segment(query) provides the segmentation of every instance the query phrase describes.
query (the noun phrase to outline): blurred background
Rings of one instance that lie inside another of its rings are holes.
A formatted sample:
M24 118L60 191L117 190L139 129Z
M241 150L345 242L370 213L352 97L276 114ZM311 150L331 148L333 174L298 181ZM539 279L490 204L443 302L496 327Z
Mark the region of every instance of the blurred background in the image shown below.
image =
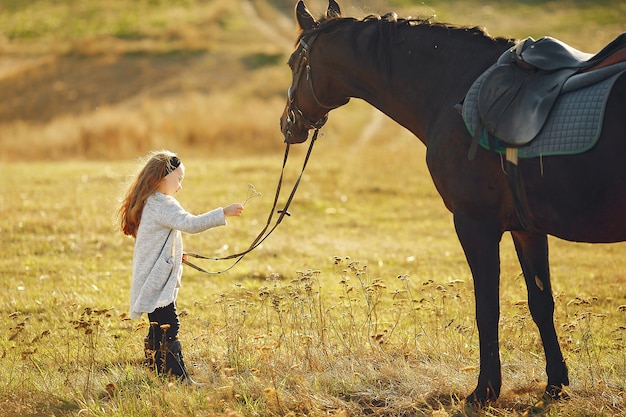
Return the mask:
M296 0L0 0L0 161L75 160L106 160L135 158L150 149L165 147L176 150L183 156L217 154L226 156L275 152L283 147L278 121L292 77L286 63L297 35L293 12ZM518 1L440 0L339 0L344 16L360 17L394 11L401 17L412 16L461 25L484 26L491 35L516 38L554 36L585 52L595 52L626 29L626 3L621 0ZM355 107L327 125L342 135L355 134L369 120L377 120L379 130L392 121L370 118L372 109ZM321 15L327 7L327 0L310 0L306 3L314 15Z

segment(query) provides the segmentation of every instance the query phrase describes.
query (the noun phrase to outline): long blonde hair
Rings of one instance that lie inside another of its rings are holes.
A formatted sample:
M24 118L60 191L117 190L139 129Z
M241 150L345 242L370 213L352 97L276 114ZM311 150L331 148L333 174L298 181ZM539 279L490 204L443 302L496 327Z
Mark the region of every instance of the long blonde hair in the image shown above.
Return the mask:
M125 235L136 237L137 230L141 221L141 217L147 198L157 190L161 179L178 166L180 163L175 153L165 150L151 151L143 160L143 166L129 186L117 212L120 223L120 228Z

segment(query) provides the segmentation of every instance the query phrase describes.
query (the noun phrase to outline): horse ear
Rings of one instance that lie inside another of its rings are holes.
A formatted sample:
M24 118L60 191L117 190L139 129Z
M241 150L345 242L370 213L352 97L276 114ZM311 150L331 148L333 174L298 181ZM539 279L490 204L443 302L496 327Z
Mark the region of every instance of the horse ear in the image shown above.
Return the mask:
M297 22L301 30L307 30L311 29L316 25L316 21L307 8L303 0L299 0L296 6L295 13Z
M341 13L340 8L338 4L335 0L329 0L329 3L328 8L326 14L327 18L337 18L341 16Z

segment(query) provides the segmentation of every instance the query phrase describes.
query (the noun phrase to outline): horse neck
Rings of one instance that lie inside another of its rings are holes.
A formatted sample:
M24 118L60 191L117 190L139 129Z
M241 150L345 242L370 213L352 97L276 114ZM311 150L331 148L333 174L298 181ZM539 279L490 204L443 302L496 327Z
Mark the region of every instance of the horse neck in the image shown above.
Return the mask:
M363 30L362 35L377 36L377 40L353 42L354 32L344 32L342 36L330 38L333 63L328 63L339 80L333 87L335 92L340 91L346 96L363 99L412 132L427 145L431 130L441 118L441 111L453 111L455 105L461 101L474 79L496 60L499 55L509 46L504 40L497 41L486 37L481 38L464 30L424 24L400 27L391 39L382 36L373 29Z

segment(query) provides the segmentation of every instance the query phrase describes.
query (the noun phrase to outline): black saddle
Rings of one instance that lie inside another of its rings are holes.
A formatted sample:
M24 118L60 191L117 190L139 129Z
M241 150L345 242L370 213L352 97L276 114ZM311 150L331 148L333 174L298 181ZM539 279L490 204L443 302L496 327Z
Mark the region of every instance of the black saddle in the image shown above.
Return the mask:
M532 37L522 41L504 53L498 60L494 69L485 79L478 93L477 105L481 121L489 133L513 147L520 147L530 142L541 130L565 82L576 73L590 71L619 52L626 56L626 31L595 55L584 53L556 39L545 37L535 41ZM617 61L625 59L621 56Z

